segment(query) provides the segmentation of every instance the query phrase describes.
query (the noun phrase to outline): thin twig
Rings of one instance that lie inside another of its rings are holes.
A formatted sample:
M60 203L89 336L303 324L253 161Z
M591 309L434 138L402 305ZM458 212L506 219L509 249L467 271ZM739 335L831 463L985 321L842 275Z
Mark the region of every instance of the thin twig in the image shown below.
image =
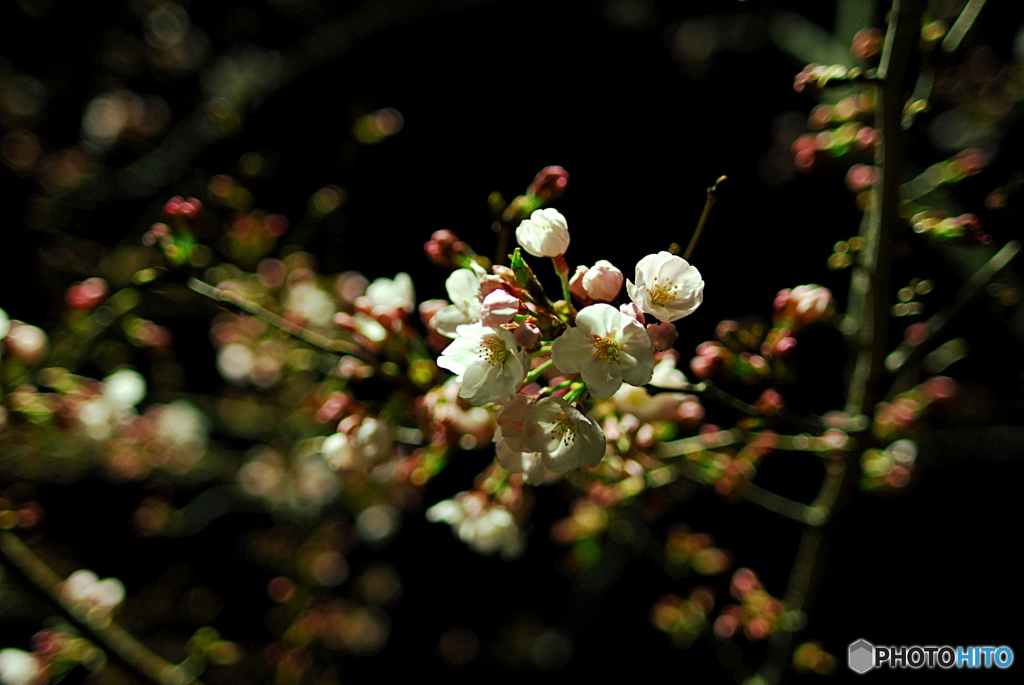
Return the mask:
M985 4L985 0L969 0L956 21L944 38L941 47L945 52L950 53L955 51L959 47L960 43L972 26Z
M912 345L904 340L886 359L886 369L890 372L894 373L916 362L934 345L939 335L953 318L962 312L966 306L978 296L989 282L1017 256L1022 246L1021 241L1011 240L965 282L949 305L932 316L925 323L926 337ZM898 382L893 386L904 385Z
M107 653L138 675L158 685L203 685L187 667L172 664L151 651L113 620L100 620L67 601L62 592L63 580L14 534L3 531L0 535L0 555L7 565L56 605L73 624L94 641L102 645Z
M716 192L719 184L727 180L727 176L721 175L712 186L707 189L706 201L699 221L692 238L683 256L683 259L689 261L707 222L711 209L717 200Z
M330 338L322 334L299 325L280 316L230 290L216 287L191 277L187 283L192 290L213 300L229 303L251 315L315 347L327 352L353 355L371 364L375 364L375 360L367 355L366 351L356 344L346 340Z

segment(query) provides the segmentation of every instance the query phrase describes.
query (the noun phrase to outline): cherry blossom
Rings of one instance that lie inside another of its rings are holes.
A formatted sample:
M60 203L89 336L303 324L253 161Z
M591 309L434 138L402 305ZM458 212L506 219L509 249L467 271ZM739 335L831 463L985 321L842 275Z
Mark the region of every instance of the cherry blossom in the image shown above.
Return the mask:
M633 385L643 385L651 380L654 362L650 339L642 326L633 319L610 305L601 303L584 308L576 317L576 327L569 329L552 344L552 359L558 370L564 373L579 373L593 395L600 398L607 398L614 394L624 381Z
M7 685L37 685L43 682L44 674L40 660L32 653L14 648L0 649L0 683Z
M408 273L400 272L393 279L379 278L370 283L366 290L365 296L370 299L374 308L402 310L409 313L414 310L415 297L412 280Z
M540 453L545 467L558 473L565 473L585 462L588 466L596 466L604 457L606 446L603 432L597 423L559 397L546 397L536 402L527 413L523 422L523 442L528 449Z
M476 263L472 263L470 268L455 269L446 282L446 289L452 304L436 313L430 323L439 334L454 339L457 335L456 330L458 326L480 321L481 292L481 278L486 275L486 271Z
M516 238L520 245L531 255L539 257L556 257L564 254L568 247L570 240L565 217L552 207L534 211L529 219L523 220L516 230Z
M627 291L634 304L643 312L651 314L664 323L671 322L692 314L702 302L704 283L698 270L683 259L666 251L662 251L657 254L644 257L637 265L635 275L636 283L627 280Z
M462 386L459 395L474 404L481 405L502 400L515 394L525 379L529 363L525 355L519 351L512 334L501 328L493 328L478 323L461 325L457 329L458 337L446 348L437 362L439 366L459 375Z

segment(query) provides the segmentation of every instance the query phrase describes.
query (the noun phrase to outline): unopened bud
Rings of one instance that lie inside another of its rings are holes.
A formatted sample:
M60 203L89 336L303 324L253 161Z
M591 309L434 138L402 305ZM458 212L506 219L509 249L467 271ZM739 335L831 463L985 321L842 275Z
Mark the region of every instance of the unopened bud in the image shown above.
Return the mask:
M563 195L567 187L569 175L565 169L559 166L547 166L537 174L527 190L528 194L549 201L555 200Z
M582 284L590 299L601 302L611 302L617 297L622 287L624 278L622 272L606 260L599 260L594 266L583 275Z
M505 291L499 289L492 292L483 299L480 309L481 320L484 325L495 326L511 322L520 310L522 303L516 298Z

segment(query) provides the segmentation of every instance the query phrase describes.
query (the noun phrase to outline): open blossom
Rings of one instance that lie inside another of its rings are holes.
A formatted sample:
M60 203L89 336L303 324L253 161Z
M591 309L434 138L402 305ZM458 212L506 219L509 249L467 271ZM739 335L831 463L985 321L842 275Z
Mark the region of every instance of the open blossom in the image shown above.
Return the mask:
M553 342L552 359L558 370L564 373L580 373L589 390L595 397L606 398L614 394L624 381L633 385L643 385L651 380L654 363L651 341L643 327L633 319L610 305L601 303L584 308L576 317L576 327L569 329Z
M631 299L642 312L651 314L664 323L671 322L689 315L702 303L704 283L698 270L683 259L666 251L662 251L655 255L648 255L638 262L635 273L636 283L627 281L627 291Z
M458 337L443 352L436 364L459 375L462 386L459 394L474 404L481 405L514 396L525 379L529 361L519 350L511 333L501 328L493 328L477 323L462 325L457 328Z
M552 207L541 210L537 210L532 213L530 219L524 220L516 230L516 238L520 245L531 255L541 257L554 257L564 254L568 247L570 240L565 217Z
M546 468L558 473L565 473L584 463L595 467L604 457L606 446L604 433L596 422L569 404L564 399L556 397L545 397L534 404L527 413L523 422L523 442L526 448L540 454Z
M502 430L499 426L495 432L494 438L496 454L500 465L511 473L524 474L524 482L531 484L538 484L543 482L547 471L545 467L542 454L514 447L503 436Z
M450 338L457 337L456 330L458 326L480 321L481 291L481 278L486 275L486 271L476 263L472 263L470 268L455 269L446 282L446 289L452 304L436 313L430 322L438 333Z

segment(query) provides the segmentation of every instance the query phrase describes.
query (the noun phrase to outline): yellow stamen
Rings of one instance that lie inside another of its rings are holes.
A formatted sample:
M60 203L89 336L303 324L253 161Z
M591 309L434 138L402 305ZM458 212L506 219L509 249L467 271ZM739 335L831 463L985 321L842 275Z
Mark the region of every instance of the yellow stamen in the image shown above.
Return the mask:
M593 338L593 345L595 349L595 357L611 362L619 362L619 343L610 338L602 338L595 335Z
M660 278L655 278L652 285L648 290L652 303L658 306L664 306L676 298L676 292L680 287L667 279L662 282Z
M509 355L509 351L506 345L498 337L485 337L481 342L480 350L482 358L492 366L503 363Z

